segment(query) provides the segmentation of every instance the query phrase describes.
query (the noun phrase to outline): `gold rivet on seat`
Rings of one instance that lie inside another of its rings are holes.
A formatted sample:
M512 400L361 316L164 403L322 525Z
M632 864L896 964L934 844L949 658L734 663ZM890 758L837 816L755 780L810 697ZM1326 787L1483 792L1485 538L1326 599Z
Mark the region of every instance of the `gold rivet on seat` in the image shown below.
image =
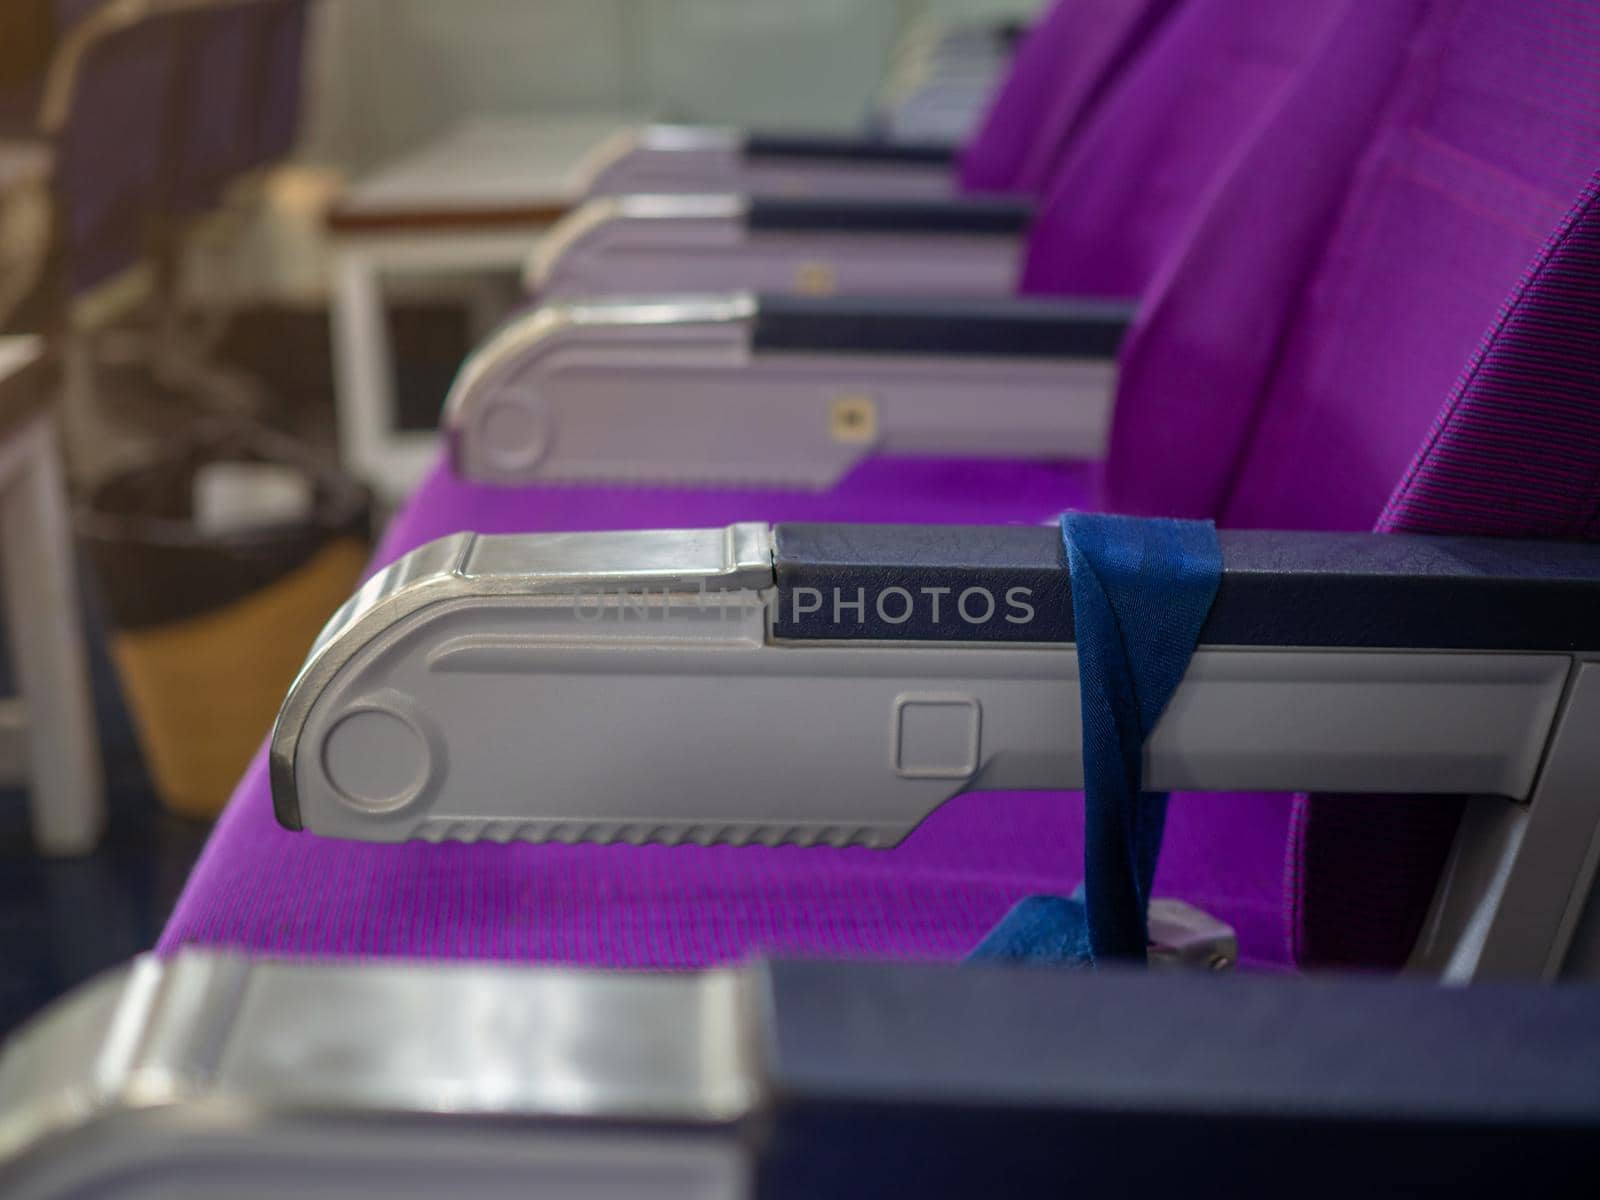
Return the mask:
M830 409L830 435L838 442L852 444L869 443L876 440L878 427L876 406L872 396L860 393L841 393L833 398Z
M795 270L795 288L801 295L826 296L834 294L837 288L836 271L830 263L817 261L802 263Z

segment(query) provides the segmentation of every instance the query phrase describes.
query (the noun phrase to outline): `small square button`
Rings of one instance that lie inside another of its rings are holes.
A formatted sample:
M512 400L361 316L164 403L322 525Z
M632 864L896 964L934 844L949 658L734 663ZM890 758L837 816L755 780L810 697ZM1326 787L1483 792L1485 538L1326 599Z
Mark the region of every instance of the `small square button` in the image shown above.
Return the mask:
M976 697L957 693L902 693L894 700L892 761L897 775L906 778L934 778L965 779L976 773L979 765L981 709Z

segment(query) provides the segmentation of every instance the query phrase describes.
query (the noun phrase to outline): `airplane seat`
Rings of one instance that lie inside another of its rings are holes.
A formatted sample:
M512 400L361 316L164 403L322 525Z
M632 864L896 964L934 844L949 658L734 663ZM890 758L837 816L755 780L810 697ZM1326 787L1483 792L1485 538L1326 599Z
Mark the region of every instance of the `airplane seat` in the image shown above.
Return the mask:
M900 36L865 120L866 129L894 141L961 143L972 133L1027 31L1028 22L923 18Z
M262 10L273 6L265 0L258 4L199 10L188 15L181 32L183 86L175 101L173 116L177 131L172 166L167 176L169 217L173 224L190 221L219 207L228 186L248 168L254 148L253 119L259 99L257 94Z
M957 167L958 148L942 143L910 143L872 137L751 132L726 129L664 126L628 130L599 147L585 167L583 193L590 198L645 194L716 194L827 197L945 198L962 189L1019 194L1048 177L1056 143L1069 135L1079 115L1121 63L1156 26L1177 0L1057 0L1029 30L1006 72L984 121L965 144L970 164Z
M262 11L262 55L259 63L260 83L253 161L257 166L281 162L291 155L300 132L309 30L310 0L289 0Z
M1471 3L1430 13L1401 86L1387 99L1379 133L1357 164L1354 186L1326 232L1312 230L1278 244L1260 233L1291 213L1241 173L1229 177L1182 260L1162 279L1123 355L1118 419L1106 467L1106 503L1116 511L1213 515L1231 527L1333 529L1365 527L1383 518L1392 489L1425 438L1467 355L1531 257L1543 231L1554 228L1600 156L1600 101L1592 85L1572 86L1594 41L1576 6L1559 3L1524 20ZM1296 956L1305 965L1401 966L1415 945L1456 827L1452 803L1339 799L1298 803L1290 876L1303 890L1292 897ZM1300 299L1292 315L1240 294L1239 278L1276 271L1301 274ZM1218 320L1242 321L1259 334L1204 374L1189 369L1201 347L1217 347ZM1294 97L1311 108L1349 102L1346 87ZM1415 329L1401 358L1375 353L1402 327ZM1438 513L1416 531L1455 532L1456 514ZM1277 160L1291 170L1328 169L1307 156ZM1553 25L1567 41L1560 52L1544 40ZM1194 381L1180 396L1170 383L1178 371ZM1571 527L1539 527L1540 536L1571 536ZM1242 243L1239 228L1257 229L1258 237Z
M758 293L691 308L654 310L685 330L702 321L705 339L726 341L726 358L686 343L677 369L655 374L605 372L603 387L587 382L586 367L602 369L642 335L628 299L551 303L506 322L464 365L445 404L447 433L458 473L487 482L617 478L831 487L873 454L1097 460L1104 454L1114 389L1113 350L1146 285L1188 234L1192 212L1207 204L1212 184L1279 106L1301 70L1339 76L1345 96L1324 115L1307 114L1308 129L1329 134L1317 162L1272 186L1305 193L1284 206L1283 221L1313 209L1313 196L1337 193L1387 81L1383 46L1398 44L1408 30L1406 9L1375 15L1365 36L1370 58L1343 67L1329 39L1350 10L1346 3L1282 5L1191 0L1102 101L1029 231L1022 279L1030 297L978 307L955 298L888 300L875 290L859 301ZM718 409L715 388L759 386L773 408L705 422L692 415L696 402ZM613 414L620 406L634 413L635 444L623 451ZM818 392L831 398L841 423L817 421ZM842 281L860 264L841 239L837 246ZM1114 177L1097 160L1107 146L1118 146ZM980 386L989 397L987 411L963 402ZM690 252L675 263L717 262L706 252ZM936 416L932 397L941 384L949 390ZM642 424L644 390L655 415ZM593 261L605 272L603 243ZM920 264L929 254L901 251ZM785 438L769 436L782 419ZM1219 66L1232 84L1218 87ZM592 389L580 398L565 387Z
M1413 449L1517 274L1600 155L1589 90L1571 91L1589 49L1582 14L1564 2L1514 10L1469 0L1355 10L1228 174L1168 266L1124 350L1116 422L1104 480L1062 465L874 459L834 490L820 493L591 486L479 487L437 471L395 522L382 553L391 556L453 530L645 529L839 513L853 520L1039 522L1089 496L1132 511L1213 513L1223 522L1354 530L1373 527L1388 493L1366 481L1399 478ZM1072 806L1055 793L979 793L950 800L889 855L835 848L512 844L356 844L273 828L265 758L253 765L203 857L160 945L164 954L196 942L272 953L440 955L641 966L694 966L765 950L920 958L958 956L1022 893L1071 890L1080 836ZM1284 877L1292 802L1286 793L1189 796L1175 803L1157 892L1189 897L1237 927L1245 961L1287 966L1291 940L1285 912L1313 897L1314 885ZM1502 122L1472 122L1485 60L1516 46L1521 70L1569 84L1561 100ZM1345 896L1367 900L1394 885L1374 862ZM1390 165L1398 149L1445 173L1424 182ZM1390 809L1382 837L1403 847L1403 815ZM1470 237L1444 242L1427 232L1441 219ZM1370 450L1351 442L1351 430L1384 429ZM1384 291L1395 262L1406 264L1406 287ZM1487 229L1485 204L1516 217ZM1363 238L1380 237L1382 256L1365 255ZM1392 247L1383 237L1408 229L1415 239ZM1392 913L1396 927L1416 926L1416 913ZM1271 493L1271 515L1244 502ZM475 836L464 818L451 836ZM1527 144L1561 151L1531 157Z
M1022 193L1035 200L997 199L985 192L944 201L798 200L767 197L617 197L585 206L557 225L531 256L525 273L529 288L542 302L740 288L768 294L923 296L1099 295L1135 298L1215 175L1324 38L1343 7L1326 1L1290 6L1193 0L1169 13L1163 8L1118 42L1076 44L1074 61L1095 69L1049 71L1022 61L1014 77L1039 88L1027 101L1052 113L1043 127L1008 111L991 140L1039 151Z
M556 223L531 254L524 271L528 291L543 299L748 288L806 294L877 294L1010 295L1015 287L1020 246L1037 195L1053 174L1063 146L1074 137L1128 61L1138 56L1167 19L1172 0L1062 0L1032 29L996 99L989 121L969 140L960 179L947 179L935 193L865 194L814 186L798 176L779 187L775 175L710 181L691 195L664 195L646 180L618 181ZM786 154L822 149L822 142L764 138L745 146L780 164Z
M81 62L73 73L58 72L63 87L46 95L43 123L54 144L54 170L61 214L59 236L65 267L63 298L81 296L137 264L149 250L152 232L159 221L173 92L176 86L180 21L171 17L160 17L109 27L104 35L90 36ZM74 30L87 35L113 9L97 9Z
M167 172L156 251L160 263L151 352L154 368L167 386L206 407L234 414L261 414L271 406L259 381L220 362L217 348L235 310L230 297L214 288L202 306L185 294L186 252L202 228L213 250L235 236L260 194L249 187L291 153L299 121L306 0L249 0L241 4L198 7L187 14L181 32L180 84L172 113L172 160Z
M973 136L961 150L957 165L959 190L966 192L1040 195L1052 179L1059 155L1102 93L1181 4L1178 0L1127 3L1123 0L1063 0L1052 5L1020 41L1009 70Z
M938 488L877 474L889 526L766 525L789 493L576 486L491 488L437 470L392 528L372 579L330 623L264 752L219 825L153 958L93 984L47 1014L0 1056L0 1188L30 1200L214 1192L238 1183L314 1196L552 1191L670 1195L1059 1194L1063 1185L1159 1195L1206 1171L1247 1192L1585 1191L1595 1178L1600 1010L1594 987L1530 987L1595 970L1600 654L1593 617L1600 569L1600 101L1593 16L1577 1L1417 0L1354 11L1209 193L1126 340L1111 452L1088 498L1147 513L1214 516L1225 553L1211 636L1148 746L1150 787L1259 771L1278 791L1193 793L1175 801L1159 889L1218 904L1255 965L1395 967L1406 936L1413 965L1464 987L1317 972L1291 980L816 961L675 974L520 969L461 960L671 967L716 964L767 949L841 958L958 959L1017 895L1070 890L1081 849L1070 793L976 792L945 801L896 847L516 843L520 829L576 839L718 834L705 812L743 804L774 841L871 830L905 785L959 791L992 768L1050 773L1078 731L1071 671L1038 667L1071 634L1071 610L1044 614L1057 635L952 636L922 609L911 628L798 606L803 583L1010 582L1021 572L1062 594L1060 535L1030 525L1061 502L1044 464L949 464ZM931 782L882 755L884 726L846 693L964 708L937 684L977 677L962 659L995 663L995 686L1044 680L1023 713L983 710L982 745L1020 719L1039 736L1019 762L956 763ZM589 584L658 593L657 624L567 625L568 589ZM374 712L409 717L440 749L416 789L365 734ZM707 583L757 603L734 636L702 637ZM993 519L1011 476L1025 490L1012 523L950 531L928 521ZM581 529L586 503L594 520L655 532L549 535L548 511ZM1362 793L1290 797L1355 767ZM672 532L677 517L731 527Z

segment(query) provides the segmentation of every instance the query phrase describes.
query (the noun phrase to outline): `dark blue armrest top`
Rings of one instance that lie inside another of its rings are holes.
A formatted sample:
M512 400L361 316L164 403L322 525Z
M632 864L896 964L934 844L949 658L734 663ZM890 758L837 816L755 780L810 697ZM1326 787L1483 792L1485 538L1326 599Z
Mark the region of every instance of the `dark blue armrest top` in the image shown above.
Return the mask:
M1221 531L1224 577L1200 639L1203 645L1557 651L1600 648L1600 546L1584 543L1369 534ZM776 527L775 554L779 601L774 630L780 637L1041 642L1074 640L1068 575L1055 527L874 526L784 524Z
M1027 228L1033 214L1033 204L1024 200L980 198L882 200L855 198L800 199L772 197L750 197L746 211L746 227L752 230L776 232L832 232L1019 237Z
M981 300L911 299L761 295L758 300L752 339L755 350L865 354L938 355L1042 358L1113 358L1134 317L1132 302L1013 299Z
M1600 1161L1600 992L1592 988L1484 984L1459 990L1410 981L1262 977L836 963L780 963L767 966L758 1010L768 1015L756 1049L775 1096L760 1191L763 1196L920 1195L1224 1195L1349 1196L1588 1194Z
M742 153L748 159L792 160L797 164L807 160L837 160L885 165L932 166L953 164L957 148L946 143L892 141L881 137L844 134L793 134L752 132L745 135Z

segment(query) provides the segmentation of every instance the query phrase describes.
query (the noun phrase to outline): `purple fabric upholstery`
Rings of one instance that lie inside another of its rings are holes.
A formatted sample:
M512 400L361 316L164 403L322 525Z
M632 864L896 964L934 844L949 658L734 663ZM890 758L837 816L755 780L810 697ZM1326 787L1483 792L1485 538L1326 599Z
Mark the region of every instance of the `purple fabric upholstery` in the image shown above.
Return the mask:
M1600 540L1600 177L1598 173L1522 278L1454 388L1381 515L1378 526L1383 531ZM1314 964L1399 964L1414 942L1460 817L1460 803L1393 797L1303 798L1295 807L1289 868L1295 958Z
M1037 195L1049 184L1061 151L1108 84L1160 24L1178 0L1058 0L1030 30L1014 56L1008 75L959 161L959 184L966 191Z
M1140 296L1216 181L1261 123L1270 118L1285 89L1322 46L1350 0L1188 0L1151 36L1143 50L1115 79L1064 153L1032 226L1021 285L1024 293Z
M185 19L172 164L167 173L169 214L181 219L200 215L215 208L228 186L252 171L281 160L292 148L299 121L306 12L305 0L263 0L242 7L200 10Z
M88 56L81 71L70 117L57 142L56 183L63 220L62 242L67 264L66 283L69 294L77 295L136 263L147 248L150 232L163 206L167 165L163 152L172 117L179 50L180 21L164 18L145 21L102 40Z
M1330 48L1349 70L1308 74L1308 84L1285 102L1305 109L1272 131L1305 130L1335 103L1381 104L1380 130L1353 165L1353 181L1337 213L1282 207L1284 186L1268 187L1269 167L1248 163L1224 185L1181 261L1157 286L1157 297L1125 355L1116 433L1106 478L1113 508L1164 514L1210 514L1235 527L1353 529L1373 526L1497 307L1600 156L1600 27L1591 8L1571 0L1511 7L1478 0L1442 0L1423 7L1406 68L1394 89L1355 86L1375 78L1369 38L1378 15L1368 9ZM1302 803L1288 874L1293 951L1303 965L1398 966L1410 952L1456 824L1458 804L1434 799L1340 797ZM1302 182L1318 171L1350 172L1350 158L1319 136L1298 156L1268 136L1251 152ZM1555 476L1523 471L1481 477L1476 504L1499 509L1501 489L1516 489L1525 507L1531 477L1549 498L1558 490ZM1456 480L1454 506L1426 521L1390 522L1383 527L1475 531ZM1456 454L1488 453L1484 424L1460 419L1452 427ZM1283 282L1265 293L1246 281L1276 270ZM1522 436L1522 453L1547 431L1542 425ZM1252 339L1226 336L1228 328L1256 330ZM1572 526L1546 525L1540 532L1566 535ZM1258 231L1241 246L1239 227Z
M185 19L171 161L167 173L166 215L183 219L205 214L217 205L226 187L250 166L255 147L255 125L259 102L256 74L262 50L264 5L201 11Z
M1306 72L1273 108L1269 121L1215 188L1184 243L1184 253L1165 262L1148 288L1140 320L1124 345L1105 499L1113 512L1200 517L1220 515L1225 486L1234 475L1259 394L1266 388L1297 297L1314 268L1351 173L1405 59L1407 44L1428 0L1398 0L1382 5L1354 4Z
M262 54L257 95L259 102L252 167L280 162L292 154L299 131L303 96L308 13L308 0L285 0L263 13Z
M134 264L151 248L153 233L178 220L213 209L225 188L242 174L287 152L298 120L302 46L306 15L304 0L275 0L238 7L226 6L142 21L101 41L86 59L67 126L58 140L57 173L68 294L79 294Z
M1378 526L1385 531L1590 540L1600 538L1600 176L1598 172L1520 281L1438 415L1422 445L1387 502Z
M1577 0L1510 6L1470 0L1440 6L1417 44L1418 59L1390 103L1382 132L1357 166L1354 186L1301 296L1292 333L1280 347L1280 361L1261 399L1221 515L1232 525L1326 528L1371 527L1426 434L1458 374L1549 231L1556 227L1600 157L1600 21L1592 4Z

